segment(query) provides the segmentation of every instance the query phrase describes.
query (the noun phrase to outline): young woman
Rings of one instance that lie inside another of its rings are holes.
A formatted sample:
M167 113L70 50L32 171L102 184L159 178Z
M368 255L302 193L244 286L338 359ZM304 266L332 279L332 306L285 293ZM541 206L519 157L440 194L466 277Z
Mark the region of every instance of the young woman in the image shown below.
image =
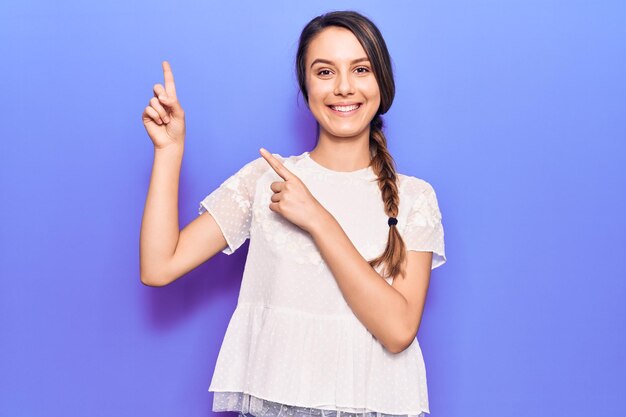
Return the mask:
M154 167L141 229L141 281L147 285L160 286L168 284L220 252L231 255L249 237L250 243L238 302L225 335L209 390L214 392L213 411L231 411L259 417L294 416L422 416L429 411L424 361L417 337L432 270L446 262L441 215L432 185L417 177L397 173L386 143L381 116L390 108L395 92L390 57L381 33L369 19L354 11L337 11L316 17L302 30L295 68L301 91L318 124L317 143L313 150L286 157L260 149L261 156L249 162L200 202L199 216L179 233L176 204L185 133L184 113L176 96L173 76L168 63L163 61L165 87L155 84L154 95L142 118L155 149Z

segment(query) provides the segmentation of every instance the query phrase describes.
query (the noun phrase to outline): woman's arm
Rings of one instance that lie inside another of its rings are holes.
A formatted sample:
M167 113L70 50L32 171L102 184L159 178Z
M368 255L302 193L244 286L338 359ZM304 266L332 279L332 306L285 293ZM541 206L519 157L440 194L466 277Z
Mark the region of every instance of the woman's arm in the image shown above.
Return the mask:
M178 213L178 193L180 173L184 151L185 127L185 116L184 111L177 97L173 73L168 62L163 60L162 64L165 86L156 83L153 88L154 95L141 116L147 132L154 145L154 160L151 178L141 226L140 239L140 278L143 283L150 286L160 286L168 284L205 261L226 247L226 240L214 218L208 213L200 216L179 232Z
M430 268L433 252L409 252L405 279L394 279L394 287L388 284L357 250L337 221L328 211L322 210L317 220L309 231L321 254L335 278L348 304L356 316L373 335L392 353L398 353L405 349L415 338L420 323L430 276Z
M206 212L196 218L179 233L178 212L178 191L182 152L171 146L162 150L155 150L154 165L141 227L140 246L140 272L141 282L150 286L163 286L172 282L211 258L228 245L218 224L210 213Z
M391 287L360 254L335 218L314 197L303 182L268 151L261 147L260 152L263 157L272 168L284 181L271 182L270 187L274 192L268 207L273 211L278 213L310 234L337 282L349 306L360 321L390 352L399 353L411 344L417 333L423 309L430 276L432 257L432 251L409 251L405 278L396 280Z
M164 285L168 279L165 275L166 265L175 253L179 237L178 208L178 194L180 171L183 155L183 146L170 145L162 149L155 148L152 173L141 225L140 240L140 276L143 284L155 286Z

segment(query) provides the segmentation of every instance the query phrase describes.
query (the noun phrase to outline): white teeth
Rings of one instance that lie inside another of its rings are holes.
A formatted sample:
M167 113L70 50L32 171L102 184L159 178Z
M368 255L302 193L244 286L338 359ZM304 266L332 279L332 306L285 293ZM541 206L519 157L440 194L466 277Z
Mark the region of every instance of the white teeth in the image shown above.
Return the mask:
M332 109L345 112L350 111L356 109L361 106L358 103L357 105L345 106L331 106Z

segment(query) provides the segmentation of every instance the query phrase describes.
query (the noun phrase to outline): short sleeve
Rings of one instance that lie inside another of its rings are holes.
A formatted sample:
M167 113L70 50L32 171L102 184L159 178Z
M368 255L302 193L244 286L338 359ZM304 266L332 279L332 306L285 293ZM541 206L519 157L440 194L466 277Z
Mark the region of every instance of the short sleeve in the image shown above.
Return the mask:
M212 215L222 232L228 246L222 252L228 255L233 253L249 238L252 215L252 207L255 191L256 180L260 174L260 169L263 165L259 162L264 159L260 157L243 166L240 170L225 180L222 184L203 199L199 204L198 214L200 215L207 211Z
M440 266L446 262L444 239L444 232L442 222L442 217L439 207L435 191L431 185L424 181L422 190L414 202L408 214L406 228L403 237L407 250L422 251L431 251L433 254L431 270Z

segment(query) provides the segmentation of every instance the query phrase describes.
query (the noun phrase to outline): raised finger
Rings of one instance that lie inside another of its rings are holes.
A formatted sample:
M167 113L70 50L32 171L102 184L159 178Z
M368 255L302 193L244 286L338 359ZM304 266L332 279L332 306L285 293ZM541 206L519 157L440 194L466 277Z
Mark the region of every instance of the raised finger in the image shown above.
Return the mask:
M260 152L264 159L269 163L272 168L279 176L285 180L291 179L294 175L276 158L268 151L264 148L260 148Z
M168 113L160 103L158 99L154 97L150 99L150 106L156 110L162 120L167 123L169 122L169 117Z
M176 92L173 73L169 64L167 61L163 61L162 65L164 74L165 85L165 89L168 96L172 98L176 98Z

